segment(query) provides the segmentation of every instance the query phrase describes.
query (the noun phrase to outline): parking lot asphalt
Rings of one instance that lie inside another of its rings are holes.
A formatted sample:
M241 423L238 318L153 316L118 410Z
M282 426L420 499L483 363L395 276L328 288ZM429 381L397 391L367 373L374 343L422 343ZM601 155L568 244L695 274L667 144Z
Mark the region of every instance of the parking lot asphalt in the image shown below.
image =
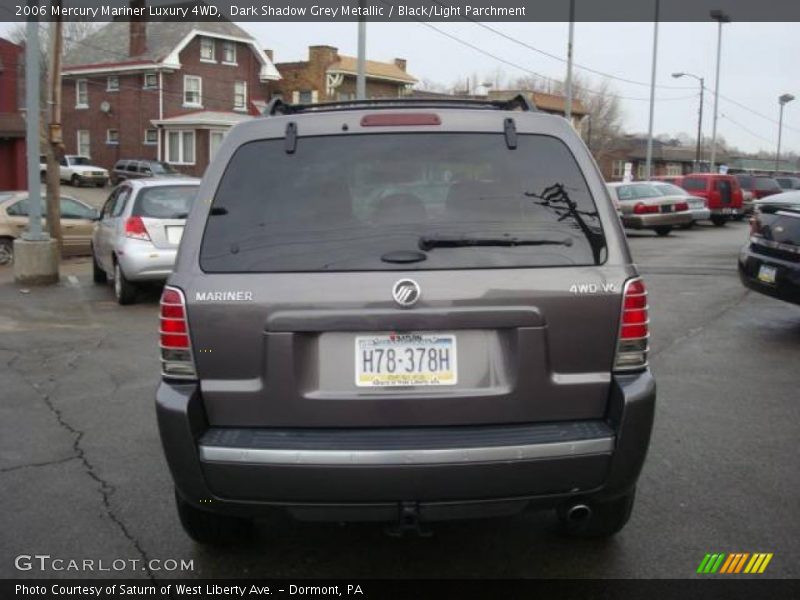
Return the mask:
M706 552L774 552L774 557L762 577L799 577L800 540L800 471L797 467L800 343L800 308L749 292L738 281L735 267L738 250L746 238L747 224L735 223L722 228L706 226L660 238L648 232L630 234L630 245L651 293L652 368L658 383L658 406L653 437L631 522L610 541L576 541L559 537L552 513L528 513L508 518L432 525L432 537L389 538L380 525L301 524L279 513L259 523L256 541L234 549L208 549L193 544L181 530L173 505L171 482L161 451L154 414L154 392L159 378L156 327L158 291L129 307L117 306L108 287L92 285L88 259L65 262L59 286L24 289L14 284L9 268L0 271L0 520L0 577L150 576L229 577L614 577L691 578ZM122 570L88 573L16 570L13 559L20 554L46 554L64 559L193 560L192 571L165 572L134 563Z

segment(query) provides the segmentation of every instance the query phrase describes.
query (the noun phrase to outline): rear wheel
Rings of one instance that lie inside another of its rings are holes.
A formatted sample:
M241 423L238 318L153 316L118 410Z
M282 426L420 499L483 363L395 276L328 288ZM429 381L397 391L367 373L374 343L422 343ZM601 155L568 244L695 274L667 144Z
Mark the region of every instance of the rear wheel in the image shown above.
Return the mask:
M632 512L635 498L635 488L630 493L612 500L587 504L588 510L582 507L569 515L569 507L560 507L557 512L564 533L572 537L587 538L598 538L609 537L619 532L627 523Z
M740 213L733 216L733 220L738 222L742 221L745 217L746 216L742 213Z
M9 238L0 238L0 265L8 265L12 264L13 260L13 239Z
M103 284L107 282L107 274L102 268L99 264L92 248L93 276L93 282L99 284Z
M70 179L70 184L74 187L79 187L80 185L80 181L79 177L75 173Z
M663 237L669 235L673 227L669 226L659 226L654 228L655 233L659 236Z
M720 215L712 215L711 220L714 226L720 227L725 225L727 219L724 216Z
M116 299L120 305L125 305L132 304L135 300L137 292L137 287L126 279L122 270L118 263L115 263L114 268L114 291Z
M251 520L243 518L213 513L199 509L191 505L182 498L176 490L175 495L176 506L181 523L185 532L195 541L201 544L218 545L229 545L245 541L252 536L253 529Z

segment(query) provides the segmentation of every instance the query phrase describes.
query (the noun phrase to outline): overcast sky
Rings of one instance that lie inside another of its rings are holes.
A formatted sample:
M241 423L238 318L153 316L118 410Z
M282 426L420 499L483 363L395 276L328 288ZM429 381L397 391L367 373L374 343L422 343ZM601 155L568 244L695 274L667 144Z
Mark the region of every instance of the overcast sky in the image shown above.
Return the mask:
M732 23L724 26L720 94L765 115L769 120L721 98L718 131L727 141L747 151L766 150L774 152L777 142L778 96L786 92L798 96L797 102L786 105L782 148L800 153L800 37L797 23ZM693 136L697 125L698 83L688 78L674 79L669 74L684 70L706 78L706 87L714 89L717 23L702 23L660 23L657 84L690 89L657 89L654 132L673 134L684 132ZM368 59L385 60L400 57L408 59L408 71L419 79L430 79L447 85L474 73L491 77L499 66L511 79L528 73L467 47L421 23L369 23L367 38ZM593 69L647 84L650 79L653 31L653 23L575 23L574 62ZM266 48L274 49L276 62L306 59L308 45L327 44L338 47L341 53L355 55L357 44L357 23L239 23ZM565 64L525 48L473 23L432 23L437 28L497 56L542 75L564 79ZM565 58L568 27L566 23L490 23L490 27L547 52ZM647 131L649 86L613 81L615 93L626 98L622 103L626 131ZM713 102L710 92L706 97L704 135L711 137ZM0 22L0 35L11 26ZM576 68L597 83L599 78Z

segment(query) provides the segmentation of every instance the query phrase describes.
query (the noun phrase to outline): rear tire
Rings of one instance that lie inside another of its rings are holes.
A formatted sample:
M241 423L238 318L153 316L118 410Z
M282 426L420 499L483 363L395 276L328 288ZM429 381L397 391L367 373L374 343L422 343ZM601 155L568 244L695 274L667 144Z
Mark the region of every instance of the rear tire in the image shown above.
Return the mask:
M99 264L92 248L92 260L93 266L92 270L93 276L93 282L97 284L103 284L107 283L107 274L102 268Z
M744 220L745 216L743 213L741 213L733 216L733 220L737 222Z
M197 543L211 545L231 545L247 541L253 535L253 525L251 520L239 517L217 514L199 509L186 502L176 490L175 495L176 506L182 527L189 537Z
M718 215L712 215L711 217L711 221L715 227L720 227L724 226L727 220L724 216Z
M558 517L564 534L575 538L604 538L612 536L620 531L627 523L631 515L635 499L635 489L623 496L607 501L588 504L592 511L591 516L577 522L572 522L567 519L567 507L562 507L557 510Z
M137 287L126 279L122 270L118 263L114 263L114 291L116 299L120 305L128 305L134 303L138 291Z
M80 187L80 180L78 176L79 175L73 175L70 179L70 184L74 187Z
M9 238L0 238L0 266L7 265L11 265L13 262L13 239Z
M657 226L659 227L654 227L654 231L658 236L662 237L666 236L670 234L672 230L672 226Z

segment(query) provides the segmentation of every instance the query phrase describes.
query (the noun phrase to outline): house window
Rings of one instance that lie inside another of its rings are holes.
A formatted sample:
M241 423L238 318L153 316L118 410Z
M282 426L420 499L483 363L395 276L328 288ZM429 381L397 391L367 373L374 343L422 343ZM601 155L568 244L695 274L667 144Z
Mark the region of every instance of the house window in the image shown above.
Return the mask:
M313 93L309 90L299 91L298 102L302 104L308 104L312 103Z
M666 167L666 176L679 176L683 174L682 164L678 163L668 163Z
M347 92L339 92L337 95L337 100L342 101L351 101L356 99L355 97L355 93Z
M209 160L213 159L221 143L224 136L225 132L221 131L213 131L213 130L209 132Z
M191 130L185 131L168 131L167 136L166 161L173 164L191 165L195 163L195 132Z
M236 81L234 85L234 109L239 110L245 110L247 103L247 81Z
M157 144L158 140L158 133L157 129L145 129L144 136L144 144L149 145L153 145Z
M640 162L637 166L637 179L641 181L641 180L645 180L648 178L647 171L647 166L646 162ZM651 165L652 170L655 171L655 165Z
M614 160L612 164L612 177L621 179L624 175L625 161L623 160Z
M116 129L107 129L106 143L115 145L119 144L119 131Z
M206 37L201 37L200 42L200 59L203 61L215 61L215 43L214 39Z
M202 79L197 76L186 75L184 78L184 106L191 106L202 107Z
M144 73L143 86L146 89L153 89L158 87L157 78L156 73Z
M235 65L237 60L236 53L236 46L235 42L227 41L223 43L223 63L228 64Z
M120 87L119 86L119 76L108 76L107 79L107 91L119 91Z
M91 157L90 144L90 134L88 130L77 130L77 155L84 156Z
M77 79L76 82L76 108L88 108L88 83L86 79Z

